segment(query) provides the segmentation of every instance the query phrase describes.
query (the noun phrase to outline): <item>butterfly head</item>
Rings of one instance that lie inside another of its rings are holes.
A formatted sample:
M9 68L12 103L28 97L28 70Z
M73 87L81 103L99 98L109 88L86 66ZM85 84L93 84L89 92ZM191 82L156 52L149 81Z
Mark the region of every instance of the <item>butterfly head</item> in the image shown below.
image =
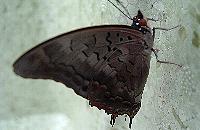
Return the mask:
M133 16L133 20L132 18L133 22L131 26L135 29L140 31L144 33L147 31L149 31L150 28L149 28L147 19L145 18L140 10L138 10L138 14L134 17Z

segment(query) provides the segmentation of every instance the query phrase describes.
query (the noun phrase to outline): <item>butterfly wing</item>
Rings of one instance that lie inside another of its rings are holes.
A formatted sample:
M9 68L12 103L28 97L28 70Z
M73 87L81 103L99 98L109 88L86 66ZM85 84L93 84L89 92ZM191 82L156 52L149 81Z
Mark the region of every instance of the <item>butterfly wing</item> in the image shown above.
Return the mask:
M142 55L142 52L144 48L141 41L145 41L143 34L126 25L106 25L102 26L98 26L85 28L66 33L44 42L30 50L18 59L14 64L14 72L19 75L25 78L42 79L52 79L62 83L71 88L79 95L90 100L91 104L96 106L100 109L104 109L107 113L128 114L134 116L139 109L141 96L149 70L149 64L150 58Z

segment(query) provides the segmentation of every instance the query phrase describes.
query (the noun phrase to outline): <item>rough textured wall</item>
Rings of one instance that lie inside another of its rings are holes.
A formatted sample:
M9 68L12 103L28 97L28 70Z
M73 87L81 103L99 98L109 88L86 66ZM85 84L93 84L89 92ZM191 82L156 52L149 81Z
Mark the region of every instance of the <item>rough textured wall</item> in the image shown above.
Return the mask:
M128 121L125 122L123 116L118 118L114 127L111 127L109 123L110 119L104 112L89 106L87 101L78 96L70 89L59 83L48 80L37 80L23 79L15 75L12 71L12 64L22 53L41 42L56 35L75 29L92 25L107 24L130 24L131 22L123 16L110 4L105 0L60 0L56 1L52 0L45 1L37 0L33 1L27 0L18 0L12 1L0 0L1 3L0 8L0 59L1 61L0 68L0 130L98 130L115 130L128 129ZM137 0L123 0L124 5L128 8L131 14L135 15L137 10L141 9L146 16L160 19L160 22L152 23L152 26L171 27L181 23L181 28L166 32L160 31L156 32L155 48L160 48L159 59L171 61L184 65L181 69L175 66L169 65L157 65L154 55L152 55L150 74L144 92L142 102L142 106L139 112L133 120L133 129L136 130L178 130L182 129L195 130L199 129L200 125L200 105L199 101L200 91L200 32L200 10L196 7L200 7L200 2L196 0L187 1L181 0L168 1L164 0L145 0L141 1Z

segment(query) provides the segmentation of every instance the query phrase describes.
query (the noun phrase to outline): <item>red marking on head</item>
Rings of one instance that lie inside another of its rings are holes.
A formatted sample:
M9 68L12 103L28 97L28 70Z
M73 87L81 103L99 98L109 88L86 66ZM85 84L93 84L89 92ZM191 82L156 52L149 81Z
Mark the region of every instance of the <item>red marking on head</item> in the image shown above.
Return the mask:
M142 26L147 26L147 21L144 19L140 19L139 21L139 25Z

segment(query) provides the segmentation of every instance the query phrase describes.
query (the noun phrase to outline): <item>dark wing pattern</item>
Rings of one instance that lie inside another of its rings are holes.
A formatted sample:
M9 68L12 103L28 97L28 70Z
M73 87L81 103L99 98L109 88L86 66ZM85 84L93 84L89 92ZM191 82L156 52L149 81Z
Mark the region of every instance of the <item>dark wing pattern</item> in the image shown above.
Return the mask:
M123 25L105 25L103 26L99 26L86 28L77 30L58 36L43 43L30 50L18 59L14 64L14 69L15 73L25 78L42 79L52 79L56 81L64 83L66 86L71 88L79 95L90 100L90 104L105 110L108 114L112 114L111 124L114 124L114 120L117 115L128 114L132 119L139 109L142 92L149 72L149 67L150 57L142 54L144 48L143 43L145 42L142 33L133 29L129 26Z

